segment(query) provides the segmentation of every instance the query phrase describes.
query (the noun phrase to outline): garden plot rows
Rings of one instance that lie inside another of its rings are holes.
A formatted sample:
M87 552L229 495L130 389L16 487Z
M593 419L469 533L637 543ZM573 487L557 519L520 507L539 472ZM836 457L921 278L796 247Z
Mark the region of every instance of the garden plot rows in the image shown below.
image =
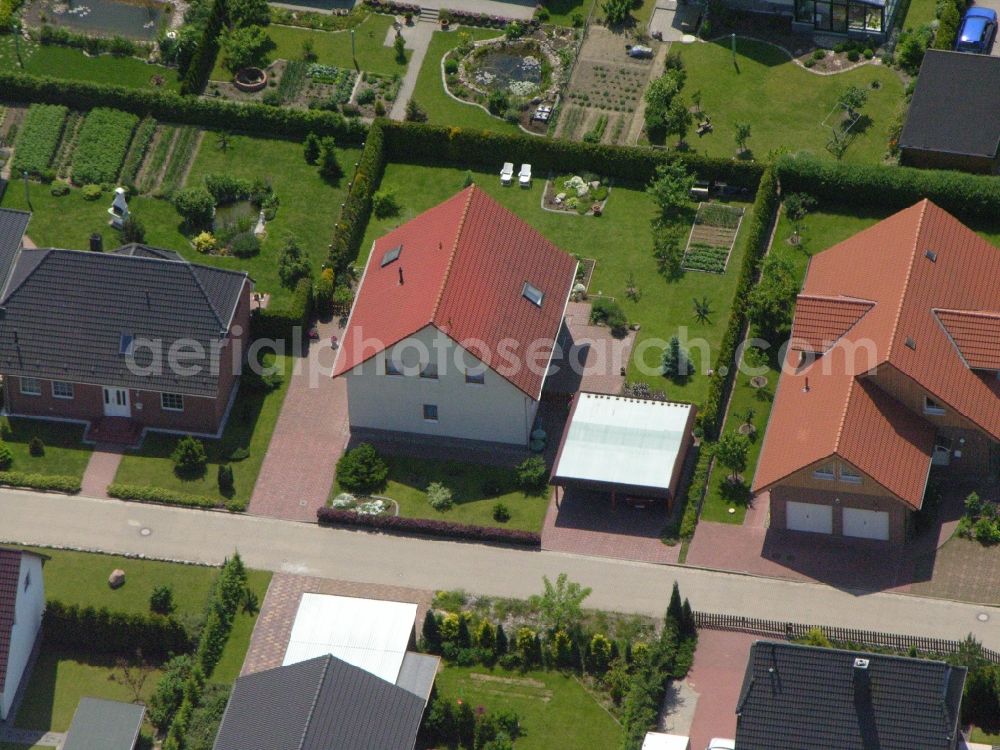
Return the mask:
M712 203L700 203L689 237L682 265L685 270L702 271L714 273L724 273L735 242L743 215L743 209Z

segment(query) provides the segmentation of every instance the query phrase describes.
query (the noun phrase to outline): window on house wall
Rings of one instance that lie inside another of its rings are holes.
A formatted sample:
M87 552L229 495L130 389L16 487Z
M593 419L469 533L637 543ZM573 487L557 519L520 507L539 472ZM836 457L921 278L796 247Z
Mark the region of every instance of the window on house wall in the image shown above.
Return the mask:
M423 417L425 421L438 421L438 409L437 405L429 404L423 404Z
M52 390L52 394L55 398L68 399L74 398L74 387L72 383L60 381L52 381L51 386Z
M385 374L391 376L402 376L403 372L396 362L392 358L387 356L385 359Z
M41 387L39 379L28 377L20 377L20 394L36 396L41 395Z
M941 415L945 414L945 409L940 403L929 397L924 397L924 413L931 415Z
M468 384L485 385L485 370L473 371L467 369L465 373L465 382Z
M438 369L436 363L427 363L422 369L420 373L420 378L431 379L438 379Z
M835 472L833 463L828 463L816 467L813 472L813 476L818 479L827 480L835 480Z
M856 471L851 467L845 464L840 464L840 480L847 483L862 484L862 475Z
M183 395L174 393L161 393L161 405L162 409L172 411L183 411L184 408Z

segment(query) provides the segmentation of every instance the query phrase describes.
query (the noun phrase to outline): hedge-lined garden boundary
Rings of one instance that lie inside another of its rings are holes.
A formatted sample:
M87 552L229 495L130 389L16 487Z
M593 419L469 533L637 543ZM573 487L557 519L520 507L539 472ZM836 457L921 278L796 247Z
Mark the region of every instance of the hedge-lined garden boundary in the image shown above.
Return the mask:
M438 520L379 515L375 516L362 515L351 511L333 509L324 507L317 510L317 517L320 525L347 526L355 526L393 533L404 533L456 539L478 542L492 542L531 547L540 547L541 539L539 533L512 529L471 525Z
M131 659L140 651L144 658L161 661L174 655L191 652L193 645L185 628L174 618L152 613L122 613L107 609L64 604L59 601L51 600L47 602L43 618L43 635L45 642L58 648L94 653L109 654Z
M107 492L110 497L137 502L167 504L187 507L210 508L223 507L217 500L207 497L178 492L156 487L119 483L112 483L107 488ZM230 508L226 505L229 509L234 510L243 508Z
M333 136L340 145L360 144L365 138L366 128L359 120L345 118L338 113L319 110L304 110L253 103L238 103L225 100L183 96L170 91L138 89L79 81L72 81L13 72L0 72L0 89L7 100L31 103L54 103L85 111L97 107L108 107L127 111L142 117L151 116L162 121L257 134L284 137L303 137L310 133Z
M892 210L902 210L926 198L964 221L986 220L995 221L1000 214L1000 184L996 177L943 170L931 170L893 166L846 165L836 162L823 162L813 157L799 157L783 156L774 165L784 193L804 192L821 201L868 209L875 206Z
M293 336L298 326L300 335L304 335L312 314L313 304L313 282L311 278L303 278L297 283L290 300L285 304L275 305L254 310L251 319L250 335L252 339L267 338L275 340L286 340Z
M81 478L67 475L51 475L13 471L0 471L0 486L5 486L71 494L78 493L81 489Z

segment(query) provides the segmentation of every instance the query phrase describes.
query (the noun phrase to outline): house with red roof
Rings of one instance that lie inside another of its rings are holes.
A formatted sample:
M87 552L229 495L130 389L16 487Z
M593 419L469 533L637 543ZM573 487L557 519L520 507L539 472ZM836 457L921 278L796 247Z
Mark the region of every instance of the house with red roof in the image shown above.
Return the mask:
M374 242L338 354L333 376L347 379L350 428L521 445L527 445L576 274L577 261L473 185Z
M33 552L0 547L0 725L8 721L10 713L40 632L45 603L41 556Z
M755 493L769 491L772 528L899 542L906 540L915 512L921 510L931 467L950 467L966 478L997 478L1000 467L1000 250L926 199L812 258L793 321L792 334L752 487Z

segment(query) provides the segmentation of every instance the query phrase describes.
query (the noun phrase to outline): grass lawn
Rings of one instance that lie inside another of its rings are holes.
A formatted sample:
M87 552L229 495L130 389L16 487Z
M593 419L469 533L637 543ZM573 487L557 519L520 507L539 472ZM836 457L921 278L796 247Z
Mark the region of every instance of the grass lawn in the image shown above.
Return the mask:
M286 374L280 387L266 394L243 390L238 394L221 440L203 440L209 462L204 474L197 477L181 477L176 474L170 457L178 440L178 436L159 433L148 434L139 451L125 453L114 482L154 486L185 493L213 498L221 505L231 502L246 505L249 501L289 383L290 362L284 357L281 362ZM222 463L230 463L234 473L235 490L231 499L220 493L217 481L217 466ZM249 449L249 457L240 461L232 462L229 457L240 446Z
M658 273L654 256L649 222L655 207L643 190L614 186L602 217L586 217L544 211L539 207L545 175L538 175L531 189L500 186L498 175L502 155L497 156L497 174L474 173L475 180L482 188L564 250L598 260L589 291L617 297L631 321L642 325L637 340L660 339L664 342L645 353L647 375L642 373L635 357L629 364L628 379L645 381L666 392L671 399L700 403L707 394L708 378L704 373L709 367L696 346L690 347L692 360L699 372L683 384L674 383L657 374L662 348L684 326L688 340L703 339L713 355L718 349L729 316L745 245L745 232L750 220L746 216L725 274L687 272L681 279L667 283ZM465 172L460 169L399 164L388 164L381 186L395 189L403 207L402 215L386 219L371 219L361 251L366 255L375 239L420 212L434 206L461 189ZM695 318L692 299L706 296L712 305L708 322L701 323ZM637 302L625 298L626 278L631 271L642 294Z
M1000 745L1000 733L992 734L985 731L978 727L972 726L970 734L969 741L975 743L981 743L987 745L995 746ZM2 750L2 746L0 746L0 750Z
M936 4L935 0L910 0L910 2L905 19L901 27L906 30L918 28L923 25L930 24L935 18L935 12Z
M620 726L573 676L565 676L557 672L533 671L524 672L478 667L466 668L447 665L437 676L436 689L442 698L466 701L475 708L482 706L488 711L499 709L513 710L519 716L522 732L516 743L518 750L549 750L553 748L615 748L621 740Z
M437 31L433 35L416 83L413 97L427 113L429 122L436 125L491 131L510 134L518 134L522 132L518 127L491 115L477 106L455 100L445 92L441 69L441 61L444 55L460 43L459 33L466 32L476 40L498 37L497 30L478 28L464 28L458 33Z
M383 494L399 503L401 516L425 518L484 526L496 526L540 532L548 504L548 492L529 496L515 487L514 469L457 462L441 462L398 456L386 456L390 468L389 483ZM440 482L452 490L454 505L449 511L437 511L427 501L426 490L429 483ZM494 521L491 508L498 502L505 503L511 514L511 519L504 523Z
M895 71L880 65L868 65L843 73L827 76L815 75L791 62L784 51L766 43L743 38L737 40L738 68L734 67L728 39L718 42L682 45L681 54L686 64L687 80L682 95L688 99L694 91L701 91L703 111L712 118L715 131L700 138L692 132L687 139L691 147L712 156L728 158L736 154L735 123L744 122L751 124L752 134L747 146L761 160L774 150L784 148L791 152L805 151L834 158L826 149L830 131L820 124L835 106L839 94L851 84L867 89L869 97L863 112L867 126L848 147L842 159L847 162L880 163L886 150L890 123L902 102L902 85ZM870 88L873 81L881 83L877 91Z
M259 615L259 611L250 613L241 609L236 615L229 638L219 661L210 677L213 682L228 684L234 682L239 675L249 646L251 636ZM248 586L257 597L259 604L262 605L272 576L270 571L248 570Z
M596 0L550 0L542 4L550 14L547 23L567 27L573 26L573 16L578 13L586 20Z
M287 235L294 234L308 254L315 275L326 258L334 226L339 214L339 207L346 195L346 187L360 154L359 149L344 149L337 152L346 176L333 186L318 175L317 167L305 163L302 144L298 141L270 139L241 135L232 136L226 152L218 148L215 134L207 131L193 163L186 183L188 187L199 185L205 175L215 173L248 179L263 178L271 184L280 202L275 219L267 224L267 235L259 255L248 259L218 256L200 256L186 242L183 252L190 260L227 268L245 270L255 279L257 290L274 294L288 294L281 286L277 271L277 257ZM175 221L180 218L168 203ZM137 208L132 212L144 217Z
M15 726L19 728L63 732L68 729L80 699L90 697L127 702L135 700L130 690L111 679L115 671L114 659L61 652L43 647L31 675L22 704L15 719ZM161 675L158 669L149 675L142 692L143 700L149 700Z
M24 71L31 74L50 76L58 78L124 86L134 88L157 88L177 91L179 87L176 70L162 66L149 64L137 58L129 57L116 57L106 54L91 58L75 48L26 42L22 39L20 43L21 55L25 64ZM14 41L12 35L5 35L0 38L0 70L19 70ZM162 77L162 86L155 86L151 79L157 75Z
M302 60L302 43L311 38L319 63L344 68L355 68L381 74L405 73L407 64L398 62L393 47L384 44L393 20L390 15L372 14L355 28L356 67L351 52L351 35L349 31L332 32L272 24L267 27L267 33L278 47L271 55L271 59ZM211 80L228 81L233 77L223 66L221 53L211 74ZM407 60L412 54L411 50L406 50Z
M12 470L33 473L82 477L90 457L92 447L82 443L83 425L48 422L41 420L0 417L0 436L10 449L14 458ZM38 436L45 445L44 455L36 457L30 455L28 444L32 438Z

